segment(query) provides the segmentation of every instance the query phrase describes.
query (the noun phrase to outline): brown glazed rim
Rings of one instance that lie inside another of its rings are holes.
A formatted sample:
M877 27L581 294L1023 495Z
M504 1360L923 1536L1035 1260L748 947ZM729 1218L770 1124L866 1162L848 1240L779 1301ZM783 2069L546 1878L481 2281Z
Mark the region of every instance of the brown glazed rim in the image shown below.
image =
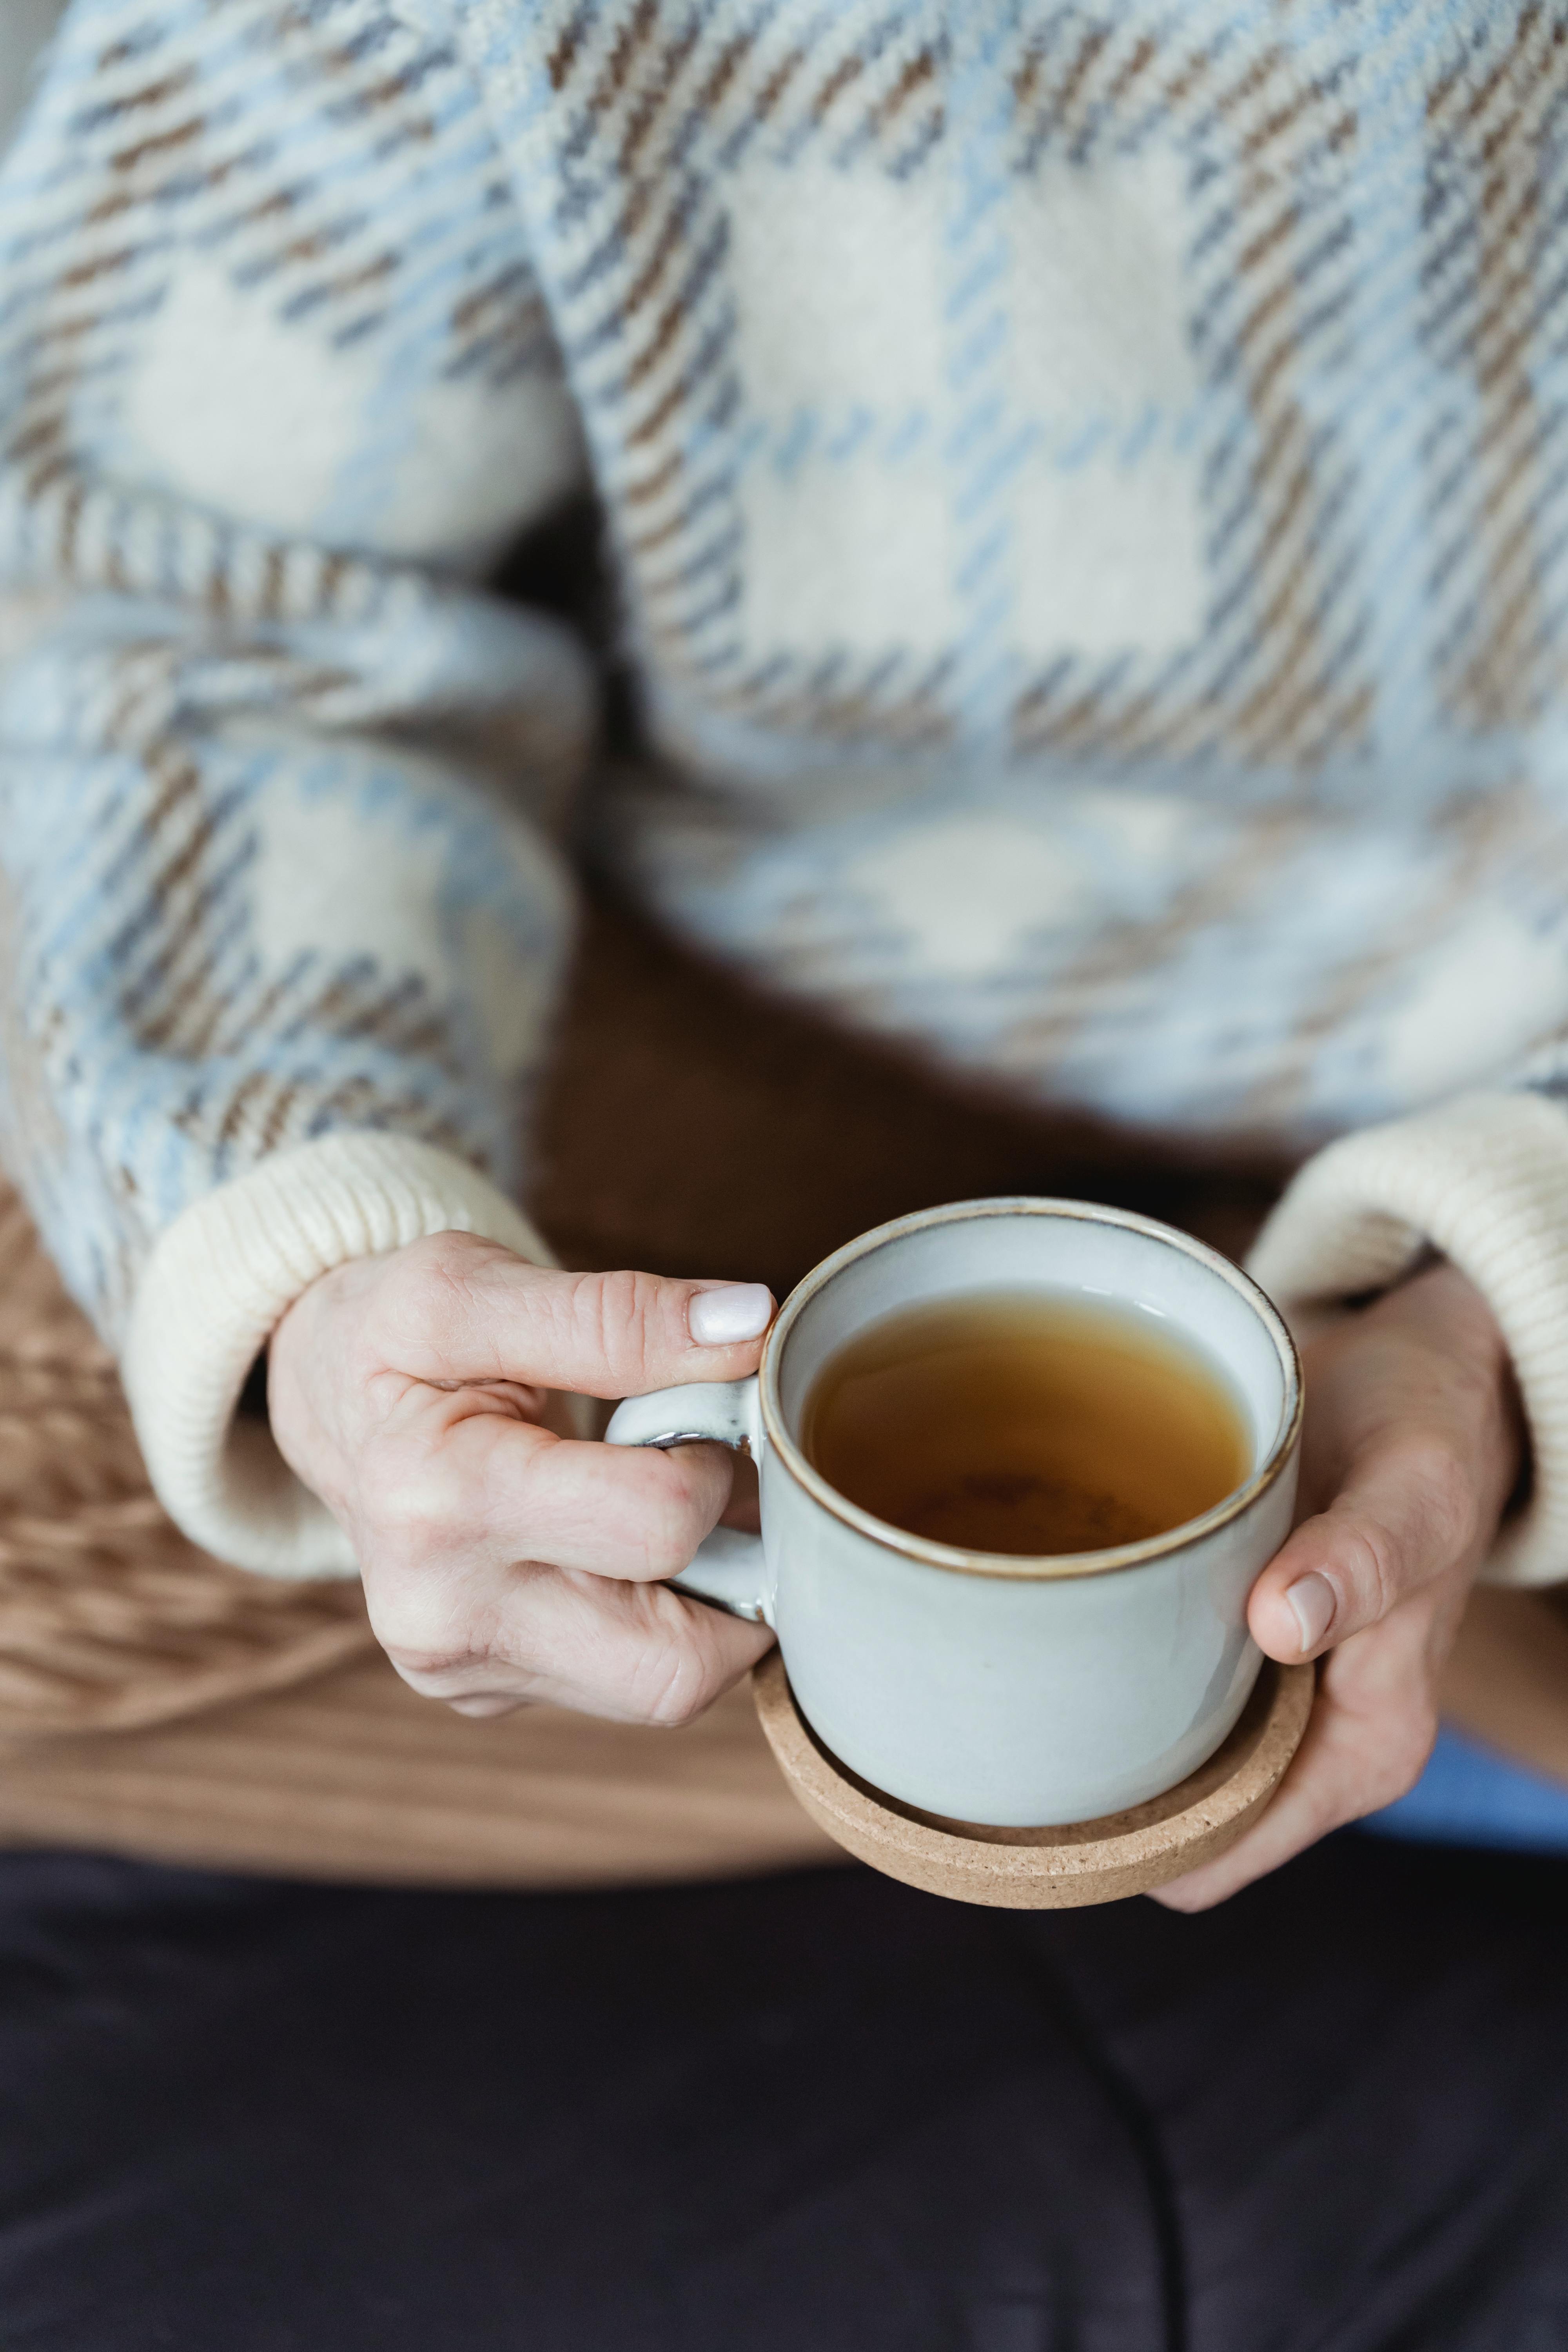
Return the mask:
M862 1536L930 1567L988 1578L1042 1580L1110 1573L1163 1560L1194 1547L1247 1510L1275 1483L1292 1457L1303 1416L1303 1382L1299 1353L1282 1317L1260 1287L1222 1254L1161 1222L1130 1212L1070 1200L1028 1196L1005 1196L940 1206L893 1220L852 1241L818 1265L790 1294L769 1332L760 1372L761 1413L767 1441L791 1476L817 1504ZM850 1264L932 1225L1022 1214L1067 1218L1118 1226L1167 1244L1205 1267L1244 1299L1271 1336L1284 1377L1285 1401L1274 1443L1254 1475L1203 1516L1139 1543L1091 1552L1037 1558L973 1551L928 1540L880 1519L837 1493L808 1462L785 1427L778 1385L783 1354L792 1330L808 1304Z

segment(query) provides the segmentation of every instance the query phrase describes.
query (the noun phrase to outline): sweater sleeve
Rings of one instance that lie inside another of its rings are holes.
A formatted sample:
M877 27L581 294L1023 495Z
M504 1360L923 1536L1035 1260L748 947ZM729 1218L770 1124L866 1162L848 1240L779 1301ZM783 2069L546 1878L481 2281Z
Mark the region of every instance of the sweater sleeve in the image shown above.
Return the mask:
M517 1206L521 1130L571 938L572 888L555 842L592 735L592 679L581 649L550 621L492 602L479 584L496 554L578 479L580 446L506 184L462 68L437 31L374 0L260 11L243 0L74 0L0 181L0 1141L68 1285L117 1349L156 1490L190 1536L231 1562L289 1576L352 1570L340 1531L236 1406L251 1363L291 1297L332 1264L452 1226L543 1253Z
M1261 1233L1249 1268L1286 1310L1364 1295L1397 1281L1429 1246L1438 1249L1473 1280L1488 1297L1510 1350L1531 1437L1531 1481L1526 1506L1507 1523L1486 1571L1490 1580L1537 1585L1568 1580L1568 1118L1549 1072L1532 1065L1516 1087L1470 1093L1432 1109L1343 1137L1317 1154L1296 1177Z

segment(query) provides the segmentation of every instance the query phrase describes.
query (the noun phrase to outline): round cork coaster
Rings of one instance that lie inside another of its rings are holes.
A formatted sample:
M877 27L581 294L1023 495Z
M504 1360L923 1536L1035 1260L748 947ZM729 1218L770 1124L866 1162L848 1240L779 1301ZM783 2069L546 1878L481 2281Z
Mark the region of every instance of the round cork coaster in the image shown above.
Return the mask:
M753 1695L761 1724L787 1781L807 1813L847 1851L898 1881L954 1899L999 1908L1072 1907L1116 1900L1155 1888L1225 1851L1269 1801L1304 1734L1316 1686L1312 1665L1282 1666L1267 1660L1243 1715L1215 1754L1171 1790L1123 1811L1075 1824L1033 1828L996 1828L942 1819L903 1805L858 1779L820 1745L799 1712L776 1648L752 1672Z

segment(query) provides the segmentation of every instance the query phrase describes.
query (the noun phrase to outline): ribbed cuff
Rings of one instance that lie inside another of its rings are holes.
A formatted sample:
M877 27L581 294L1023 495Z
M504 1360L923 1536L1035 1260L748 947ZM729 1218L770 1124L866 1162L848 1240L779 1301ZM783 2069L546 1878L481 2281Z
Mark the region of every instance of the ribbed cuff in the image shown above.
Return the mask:
M139 1285L121 1370L153 1486L171 1517L196 1544L234 1565L289 1579L353 1575L358 1570L346 1535L324 1506L288 1468L264 1423L235 1419L238 1398L250 1368L288 1307L317 1276L354 1258L393 1250L443 1230L470 1231L547 1266L554 1260L530 1222L489 1181L454 1156L409 1138L364 1133L332 1136L279 1155L191 1205L159 1238Z
M1408 1271L1427 1244L1460 1268L1487 1297L1509 1346L1522 1395L1532 1446L1532 1486L1527 1507L1507 1523L1485 1570L1489 1581L1546 1584L1568 1579L1568 1113L1531 1093L1462 1096L1438 1109L1343 1139L1322 1151L1300 1172L1265 1227L1249 1260L1249 1270L1285 1310L1384 1287Z

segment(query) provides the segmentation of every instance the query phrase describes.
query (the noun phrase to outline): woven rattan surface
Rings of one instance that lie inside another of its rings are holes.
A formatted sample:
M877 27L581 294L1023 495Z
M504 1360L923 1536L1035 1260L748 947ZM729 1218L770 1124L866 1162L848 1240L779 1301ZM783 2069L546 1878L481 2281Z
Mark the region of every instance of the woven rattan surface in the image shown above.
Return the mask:
M14 1193L0 1190L0 1739L129 1728L170 1721L238 1696L298 1682L374 1646L357 1585L287 1585L224 1567L186 1543L151 1495L113 1364L64 1291Z

